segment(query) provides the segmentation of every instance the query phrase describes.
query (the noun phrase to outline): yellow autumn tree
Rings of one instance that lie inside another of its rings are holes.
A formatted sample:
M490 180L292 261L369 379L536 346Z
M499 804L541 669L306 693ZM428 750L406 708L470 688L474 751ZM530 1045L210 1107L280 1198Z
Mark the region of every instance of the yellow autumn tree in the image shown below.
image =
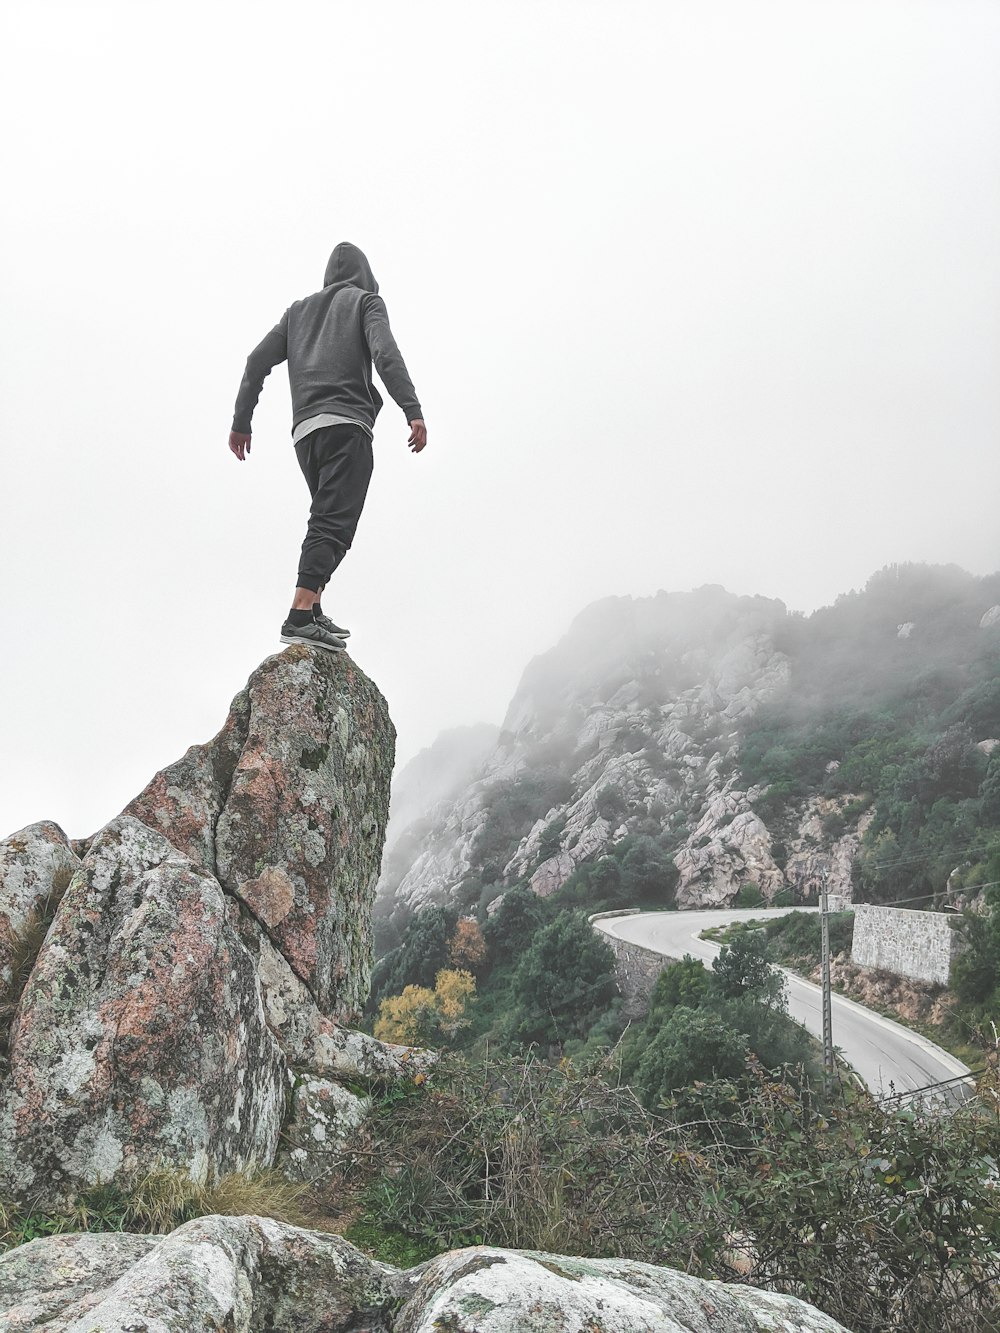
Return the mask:
M485 960L487 952L487 946L478 922L471 918L463 918L458 921L454 932L448 942L449 958L454 968L474 973Z
M470 1021L465 1012L475 999L476 983L470 972L457 970L443 969L436 974L434 990L416 985L406 986L401 994L382 1001L374 1029L375 1036L380 1040L412 1045L447 1044Z

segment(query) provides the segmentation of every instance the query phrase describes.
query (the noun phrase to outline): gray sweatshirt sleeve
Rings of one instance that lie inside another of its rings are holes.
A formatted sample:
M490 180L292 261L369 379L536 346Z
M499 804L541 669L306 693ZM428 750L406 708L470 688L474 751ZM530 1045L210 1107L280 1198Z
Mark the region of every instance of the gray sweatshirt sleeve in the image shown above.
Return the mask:
M417 419L422 419L422 411L413 385L400 352L390 329L386 307L382 297L371 295L366 298L364 305L364 332L375 368L392 398L403 411L408 422Z
M288 311L250 354L236 400L232 430L242 434L250 434L252 415L260 395L265 378L274 366L287 359Z

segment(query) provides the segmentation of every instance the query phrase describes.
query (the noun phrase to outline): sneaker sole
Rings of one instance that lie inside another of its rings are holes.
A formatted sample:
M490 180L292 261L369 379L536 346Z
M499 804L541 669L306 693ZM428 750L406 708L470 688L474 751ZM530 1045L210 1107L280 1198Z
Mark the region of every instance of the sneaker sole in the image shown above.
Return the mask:
M287 644L303 644L314 647L333 652L341 652L345 651L345 647L340 647L305 638L300 636L296 636L280 635L280 642Z

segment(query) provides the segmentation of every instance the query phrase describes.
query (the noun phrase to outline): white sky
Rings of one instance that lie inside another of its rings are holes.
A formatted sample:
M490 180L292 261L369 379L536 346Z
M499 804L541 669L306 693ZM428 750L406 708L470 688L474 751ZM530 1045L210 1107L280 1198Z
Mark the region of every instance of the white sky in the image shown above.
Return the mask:
M356 542L325 602L354 631L353 654L388 696L404 760L452 723L500 719L522 669L593 598L717 583L812 610L892 560L954 561L979 574L1000 566L997 518L1000 475L1000 3L971 0L735 0L478 3L59 3L7 0L0 23L0 285L0 834L47 816L79 836L107 821L161 766L221 726L230 698L277 642L294 579L309 497L293 456L285 368L265 381L249 464L237 464L225 445L245 356L291 301L318 288L331 246L347 238L368 252L427 417L431 445L410 456L402 414L388 402L376 430L376 473Z

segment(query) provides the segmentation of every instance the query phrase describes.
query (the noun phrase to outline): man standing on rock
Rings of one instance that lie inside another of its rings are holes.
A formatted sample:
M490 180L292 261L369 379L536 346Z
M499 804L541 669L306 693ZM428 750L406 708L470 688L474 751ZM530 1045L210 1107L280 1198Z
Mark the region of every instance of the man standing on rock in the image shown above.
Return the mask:
M354 244L338 243L329 258L322 290L292 304L275 327L250 354L237 398L228 447L241 462L251 453L251 419L266 376L274 366L287 359L293 411L292 439L312 497L308 528L301 552L293 604L280 633L283 643L305 642L330 651L344 650L349 633L321 612L321 595L329 579L351 545L363 507L373 467L372 440L374 422L383 401L372 381L372 363L395 402L403 410L410 428L409 447L417 454L426 446L427 434L420 404L389 326L386 308L366 256Z

